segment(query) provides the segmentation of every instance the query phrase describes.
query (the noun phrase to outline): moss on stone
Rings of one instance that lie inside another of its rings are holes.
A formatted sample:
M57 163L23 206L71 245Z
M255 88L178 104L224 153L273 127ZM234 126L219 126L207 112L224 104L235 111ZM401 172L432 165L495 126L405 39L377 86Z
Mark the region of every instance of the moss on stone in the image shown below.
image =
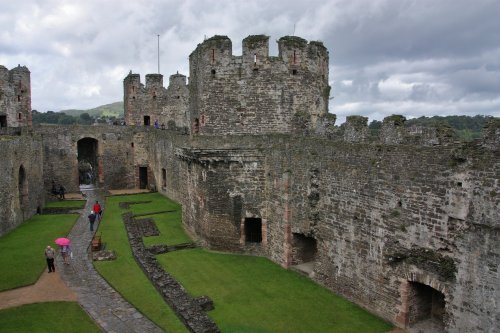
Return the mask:
M257 47L261 45L262 44L267 44L268 40L269 40L269 36L263 35L250 35L243 40L243 43L247 45L248 48L252 49Z
M307 43L308 42L304 39L299 37L293 36L284 36L279 39L279 43L280 43L287 47L296 48L302 48L306 47Z
M386 123L392 122L396 126L403 126L406 120L406 119L404 116L400 115L392 115L385 118L384 118L383 122Z
M331 91L331 87L332 86L328 85L323 89L323 96L325 99L329 99Z
M445 281L451 281L455 280L455 275L457 271L456 265L452 258L440 254L435 251L425 248L402 249L400 248L392 251L389 251L386 257L390 264L395 265L399 264L403 262L413 265L423 270L437 274Z

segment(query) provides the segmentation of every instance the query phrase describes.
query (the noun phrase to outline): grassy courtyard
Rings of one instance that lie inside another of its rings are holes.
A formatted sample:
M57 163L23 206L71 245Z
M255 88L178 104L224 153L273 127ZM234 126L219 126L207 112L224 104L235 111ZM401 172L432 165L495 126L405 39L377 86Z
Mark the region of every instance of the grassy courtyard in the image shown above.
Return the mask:
M0 291L16 288L32 284L36 282L42 273L46 266L44 251L47 245L51 245L55 248L54 240L59 237L63 237L68 234L78 217L76 214L60 214L56 215L36 215L31 218L12 231L0 238L0 267L3 267L0 277Z
M211 252L201 249L178 251L157 256L159 261L193 296L208 295L214 300L215 309L209 313L223 332L374 332L387 332L392 326L297 273L285 269L264 258ZM175 332L186 331L170 312L164 309L165 304L138 267L131 254L121 216L127 210L119 208L118 202L151 201L147 203L132 204L128 210L154 219L161 233L160 237L148 237L144 240L147 245L165 243L170 245L189 241L181 226L181 206L158 194L141 194L139 195L108 197L104 219L99 230L108 248L116 250L118 254L118 260L111 262L97 262L96 266L101 274L130 301L165 330ZM158 213L172 210L176 212Z
M113 249L117 255L117 259L113 261L94 262L94 265L101 275L133 305L167 332L188 332L171 309L164 301L136 263L132 255L127 236L121 216L126 210L119 207L119 202L151 201L145 204L135 204L131 206L135 213L142 214L167 210L175 210L180 209L179 205L157 194L145 194L141 195L113 196L107 198L102 222L97 233L101 235L107 249ZM161 214L150 216L156 220ZM168 220L164 220L165 224L169 224Z
M8 309L0 310L0 331L3 333L14 333L27 332L34 333L38 332L65 333L69 332L76 333L94 333L102 332L82 308L75 302L49 302L45 303L38 303L30 304Z
M0 275L0 292L29 285L35 283L46 268L44 252L47 245L57 248L53 241L57 238L66 236L78 218L78 214L59 214L55 215L36 215L31 218L7 234L0 237L0 265L5 268ZM102 332L77 302L46 302L31 304L0 310L0 332L68 332L71 326L71 332ZM71 206L65 207L83 207L85 202L73 202Z

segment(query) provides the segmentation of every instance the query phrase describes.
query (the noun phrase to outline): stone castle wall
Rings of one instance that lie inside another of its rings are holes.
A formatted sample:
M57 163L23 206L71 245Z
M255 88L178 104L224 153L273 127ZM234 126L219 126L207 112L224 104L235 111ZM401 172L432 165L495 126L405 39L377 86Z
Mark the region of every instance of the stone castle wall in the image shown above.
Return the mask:
M140 162L136 161L136 154L134 148L135 128L119 126L78 126L40 126L33 129L42 136L44 153L43 174L45 189L50 192L53 181L64 186L67 192L78 192L80 182L78 168L78 141L85 138L95 139L97 143L97 184L110 189L127 188L134 188L136 183L135 167L142 162L143 156L139 157ZM140 149L141 155L144 149Z
M0 170L2 170L2 177L0 177L0 215L1 219L0 228L0 236L14 228L35 214L37 210L42 208L45 202L45 194L43 190L43 153L41 138L29 130L23 131L23 135L9 136L0 136L0 150L2 157L0 160Z
M188 229L199 237L208 247L264 255L286 267L297 262L300 252L295 243L302 237L313 239L317 245L314 263L313 279L388 320L404 327L408 320L402 291L410 281L428 285L444 294L446 303L446 323L448 332L481 331L493 326L498 319L490 314L496 309L499 248L499 201L498 196L499 162L498 148L488 145L492 140L488 135L484 140L466 144L447 143L430 145L427 140L420 145L398 144L382 144L378 142L408 140L413 134L394 135L401 129L387 125L377 143L351 141L351 134L343 142L317 137L292 137L287 135L257 136L216 136L191 138L189 146L182 145L182 135L172 139L159 139L163 131L155 133L152 166L159 180L159 170L166 168L169 180L178 177L179 193L172 184L165 193L183 203L183 221ZM243 235L245 218L261 218L263 239L259 245L246 243Z
M188 130L186 128L189 126L187 113L189 102L189 97L186 76L179 74L170 75L169 85L165 89L163 85L163 76L160 74L150 74L146 75L146 86L140 82L140 75L130 73L124 80L124 107L125 121L127 125L143 126L142 125L154 126L155 120L163 128Z
M0 127L18 127L31 126L32 122L31 113L31 95L30 72L25 66L19 66L9 70L3 66L0 65Z
M328 50L319 42L308 42L298 37L284 37L279 40L279 57L269 56L268 36L250 36L243 40L243 56L232 56L232 41L225 36L215 36L203 42L190 54L190 99L189 114L191 126L191 133L208 134L250 134L289 133L297 131L312 130L320 119L326 116L330 88L328 84Z

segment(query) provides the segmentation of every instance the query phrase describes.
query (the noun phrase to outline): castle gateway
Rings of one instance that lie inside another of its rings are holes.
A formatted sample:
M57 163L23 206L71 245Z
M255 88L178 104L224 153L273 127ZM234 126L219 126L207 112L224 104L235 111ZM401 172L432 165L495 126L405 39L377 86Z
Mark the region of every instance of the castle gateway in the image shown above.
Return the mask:
M0 130L6 140L0 140L0 167L6 175L0 179L1 232L5 233L35 213L44 203L53 181L64 183L68 191L76 191L81 183L91 183L110 189L141 187L154 188L182 204L184 226L209 248L266 256L286 268L301 266L312 279L401 327L417 327L423 321L432 323L438 332L494 332L500 320L498 290L500 254L499 149L500 127L497 119L484 128L483 139L468 143L455 143L447 128L405 128L402 115L385 118L379 136L373 137L368 131L366 117L350 116L342 127L334 127L335 115L328 113L328 52L321 42L308 42L298 37L283 37L278 42L279 56L269 56L268 36L258 35L243 39L243 55L233 56L231 40L224 36L215 36L203 42L190 54L190 77L174 73L165 89L162 74L148 74L144 86L138 74L129 73L124 80L125 126L31 127L29 71L21 67L10 71L0 66Z

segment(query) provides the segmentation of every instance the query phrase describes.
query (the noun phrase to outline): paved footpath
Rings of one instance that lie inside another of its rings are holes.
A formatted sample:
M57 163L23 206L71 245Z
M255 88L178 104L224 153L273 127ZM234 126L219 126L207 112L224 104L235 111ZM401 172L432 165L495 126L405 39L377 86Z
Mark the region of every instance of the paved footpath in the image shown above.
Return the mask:
M57 257L57 267L62 278L66 283L77 295L78 301L81 305L105 332L116 333L139 332L164 332L160 328L140 313L106 282L94 268L88 252L93 233L89 230L88 216L96 199L103 203L104 196L99 191L87 190L87 202L83 212L68 236L72 241L71 246L73 253L73 258L68 266L63 264L61 256ZM99 222L94 223L94 230L98 228Z

